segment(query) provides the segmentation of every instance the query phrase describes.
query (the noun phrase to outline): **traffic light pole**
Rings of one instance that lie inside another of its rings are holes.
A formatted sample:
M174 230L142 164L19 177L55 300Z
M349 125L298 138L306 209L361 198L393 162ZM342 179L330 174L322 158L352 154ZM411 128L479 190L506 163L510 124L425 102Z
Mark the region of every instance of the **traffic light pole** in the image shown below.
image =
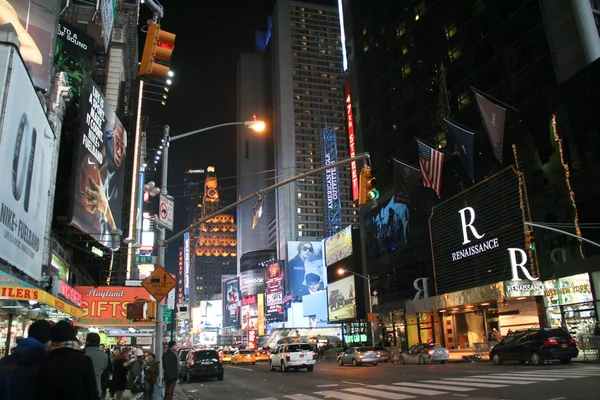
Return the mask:
M552 231L566 235L577 239L587 243L596 247L600 247L600 243L595 242L572 233L568 232L541 224L529 222L525 221L524 224L525 226L529 226Z

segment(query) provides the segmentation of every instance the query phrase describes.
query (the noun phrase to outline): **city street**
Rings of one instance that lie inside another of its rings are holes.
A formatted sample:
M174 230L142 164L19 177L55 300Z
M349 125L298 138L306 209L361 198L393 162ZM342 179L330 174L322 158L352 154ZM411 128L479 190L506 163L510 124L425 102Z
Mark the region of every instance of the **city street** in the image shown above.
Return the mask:
M351 400L386 399L422 399L433 397L440 399L463 398L475 399L536 400L556 400L597 399L600 385L600 365L577 363L568 365L554 364L538 367L516 364L496 366L490 363L451 363L443 365L416 365L382 364L362 367L340 366L333 362L319 362L312 373L306 371L270 372L266 363L246 366L225 365L225 381L201 380L191 383L181 382L181 387L190 400L207 399L281 400L309 400L328 399Z

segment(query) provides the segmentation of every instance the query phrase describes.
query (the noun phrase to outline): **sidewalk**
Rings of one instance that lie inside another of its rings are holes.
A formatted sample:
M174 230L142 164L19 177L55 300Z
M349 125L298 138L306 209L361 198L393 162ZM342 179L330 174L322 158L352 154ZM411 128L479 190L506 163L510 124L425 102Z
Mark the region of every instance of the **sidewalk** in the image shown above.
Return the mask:
M188 396L185 393L181 388L179 384L179 382L176 386L174 394L174 399L177 400L188 400Z

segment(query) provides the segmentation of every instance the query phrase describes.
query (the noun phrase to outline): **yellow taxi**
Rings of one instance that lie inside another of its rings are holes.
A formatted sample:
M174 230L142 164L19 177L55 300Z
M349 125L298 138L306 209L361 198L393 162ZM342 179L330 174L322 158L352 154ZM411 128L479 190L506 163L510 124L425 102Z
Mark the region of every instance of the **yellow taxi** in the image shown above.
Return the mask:
M234 350L222 350L219 355L220 355L221 362L231 362L233 356L235 352Z
M248 364L254 364L256 363L255 352L254 350L236 350L232 357L231 358L231 364L235 364L236 365L245 363Z
M260 349L256 351L255 356L256 361L269 361L270 359L270 351L262 349Z

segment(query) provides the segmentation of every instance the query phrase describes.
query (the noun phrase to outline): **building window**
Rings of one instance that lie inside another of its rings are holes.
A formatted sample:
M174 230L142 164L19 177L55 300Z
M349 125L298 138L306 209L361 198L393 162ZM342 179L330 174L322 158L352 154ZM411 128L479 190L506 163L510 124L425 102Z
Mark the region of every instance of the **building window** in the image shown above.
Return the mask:
M363 36L367 34L367 28L363 28L362 35L363 33Z
M406 33L406 28L405 23L401 23L396 29L396 35L398 39Z
M474 12L474 15L476 15L483 11L485 8L485 0L474 0L474 4L473 8Z
M421 1L415 8L415 21L419 20L426 12L427 11L426 7L426 3L425 1Z
M409 73L410 75L411 70L410 63L406 63L402 68L402 73L403 77L406 77Z
M406 44L402 46L402 54L405 55L407 54L408 50L408 44L407 46Z
M461 110L465 108L470 104L470 100L468 92L462 92L458 97L458 109Z
M445 29L445 35L447 39L449 39L455 35L457 31L457 28L456 23L453 22L445 26L444 31Z
M446 146L447 142L445 132L443 131L441 131L436 134L436 142L438 146L439 150L440 149Z
M459 47L457 46L455 46L448 50L448 56L450 61L453 61L457 59L461 56L461 51Z
M366 53L369 49L369 45L367 44L365 44L363 48L363 51Z

